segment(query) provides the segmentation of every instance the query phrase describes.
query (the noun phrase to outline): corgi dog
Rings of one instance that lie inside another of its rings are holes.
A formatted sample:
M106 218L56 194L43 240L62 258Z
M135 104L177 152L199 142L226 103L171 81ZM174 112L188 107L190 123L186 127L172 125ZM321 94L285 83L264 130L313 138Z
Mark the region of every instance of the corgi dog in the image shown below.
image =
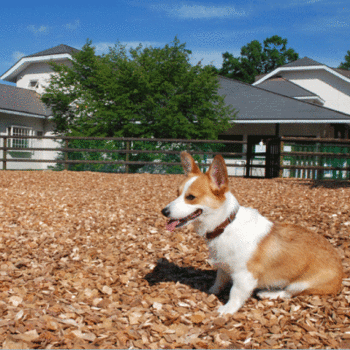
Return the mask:
M210 293L218 294L229 281L233 281L228 302L218 308L220 314L232 314L238 311L255 289L259 298L288 298L295 295L316 294L336 294L340 291L343 275L343 269L341 260L335 249L324 237L299 226L288 224L273 223L253 209L241 206L229 189L227 169L222 155L216 155L207 173L202 173L189 153L181 152L181 161L186 177L178 188L178 197L162 210L162 214L170 219L165 227L170 231L192 223L197 233L205 239L209 249L210 258L217 271L215 283L210 289Z

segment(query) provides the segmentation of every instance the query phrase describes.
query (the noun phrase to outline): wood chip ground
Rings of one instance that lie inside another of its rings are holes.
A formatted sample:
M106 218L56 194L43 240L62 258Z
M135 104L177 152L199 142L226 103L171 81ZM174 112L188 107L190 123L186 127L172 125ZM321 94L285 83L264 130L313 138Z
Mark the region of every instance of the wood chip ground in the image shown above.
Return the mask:
M3 348L151 348L350 348L350 183L316 182L305 180L275 180L230 178L230 187L241 204L255 208L272 221L294 223L304 226L326 237L341 255L345 273L341 293L336 296L305 296L273 301L250 298L237 314L218 317L217 308L228 299L228 288L218 297L207 293L215 278L215 272L208 262L208 252L204 242L189 226L171 233L165 230L166 221L159 211L175 197L177 185L184 177L180 175L120 174L103 174L87 172L30 172L2 171L0 175L0 342Z

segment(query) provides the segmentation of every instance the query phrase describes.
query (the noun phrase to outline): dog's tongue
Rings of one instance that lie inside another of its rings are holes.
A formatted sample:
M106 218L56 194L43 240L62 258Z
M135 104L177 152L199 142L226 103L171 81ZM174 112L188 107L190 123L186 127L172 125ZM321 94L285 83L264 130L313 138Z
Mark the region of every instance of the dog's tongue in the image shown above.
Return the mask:
M166 229L171 232L175 230L176 227L179 222L179 220L169 220L167 224L166 225Z

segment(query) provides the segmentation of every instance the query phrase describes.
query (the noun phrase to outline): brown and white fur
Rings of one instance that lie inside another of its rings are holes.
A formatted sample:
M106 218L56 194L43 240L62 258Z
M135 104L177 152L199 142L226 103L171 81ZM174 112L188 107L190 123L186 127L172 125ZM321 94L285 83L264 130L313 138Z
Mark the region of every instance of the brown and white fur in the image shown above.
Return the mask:
M181 160L187 178L179 186L178 197L163 209L162 213L170 219L167 228L171 231L178 227L193 223L197 233L205 238L209 249L210 257L217 269L216 281L209 291L215 294L219 293L230 279L233 283L230 293L229 301L218 309L220 314L233 313L239 310L255 289L263 290L256 294L262 298L288 298L294 295L311 294L337 294L340 290L342 282L343 270L340 257L330 243L322 236L298 226L289 224L275 224L264 217L256 210L241 206L229 190L227 170L224 160L219 154L215 157L208 171L204 175L200 170L191 156L185 152L181 152ZM212 239L206 238L207 233L216 229L233 211L236 216L220 235Z

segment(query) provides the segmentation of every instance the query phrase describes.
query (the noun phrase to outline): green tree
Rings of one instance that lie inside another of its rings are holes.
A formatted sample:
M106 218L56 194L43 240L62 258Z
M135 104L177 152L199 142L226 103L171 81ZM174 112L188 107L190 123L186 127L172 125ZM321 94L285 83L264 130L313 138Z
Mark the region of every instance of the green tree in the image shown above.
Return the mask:
M250 83L254 83L256 75L269 73L278 67L296 60L300 56L292 48L287 49L287 40L276 35L264 40L263 45L258 41L254 40L241 48L241 57L234 57L231 53L227 52L223 53L223 63L222 67L219 71L219 74L231 78Z
M338 68L348 70L350 70L350 52L348 49L347 54L344 58L345 58L345 62L341 62L341 63Z
M41 99L52 111L57 133L63 133L73 136L136 137L203 139L217 139L219 134L232 126L229 122L235 115L231 107L225 105L224 98L217 94L219 83L215 72L212 67L199 64L191 66L189 57L191 53L176 37L172 44L161 48L145 47L140 46L127 52L125 46L118 44L110 48L108 54L97 56L91 41L87 41L82 50L74 54L71 66L52 64L55 74ZM129 160L145 161L164 160L157 154L129 154ZM86 159L97 160L95 152L94 157L80 153L70 154L71 159ZM69 144L78 148L87 148L86 143L75 141ZM112 159L126 159L125 154L111 153ZM120 142L115 145L109 143L108 147L112 150L118 149ZM167 161L175 160L174 155L165 155ZM141 166L132 166L132 171L136 171ZM78 169L91 169L91 164L89 167L83 166ZM157 145L158 149L164 149L165 146ZM140 142L134 142L132 146L138 146ZM153 148L154 144L146 146Z
M53 64L53 68L57 75L53 77L42 99L53 111L53 118L58 132L89 136L158 137L175 138L216 139L218 135L230 127L229 121L233 115L232 109L224 104L224 98L217 94L219 83L214 71L209 67L199 65L191 66L189 56L191 52L175 38L171 46L166 44L164 48L138 47L126 53L125 47L119 44L109 50L107 55L97 56L89 40L80 51L75 54L71 67Z

